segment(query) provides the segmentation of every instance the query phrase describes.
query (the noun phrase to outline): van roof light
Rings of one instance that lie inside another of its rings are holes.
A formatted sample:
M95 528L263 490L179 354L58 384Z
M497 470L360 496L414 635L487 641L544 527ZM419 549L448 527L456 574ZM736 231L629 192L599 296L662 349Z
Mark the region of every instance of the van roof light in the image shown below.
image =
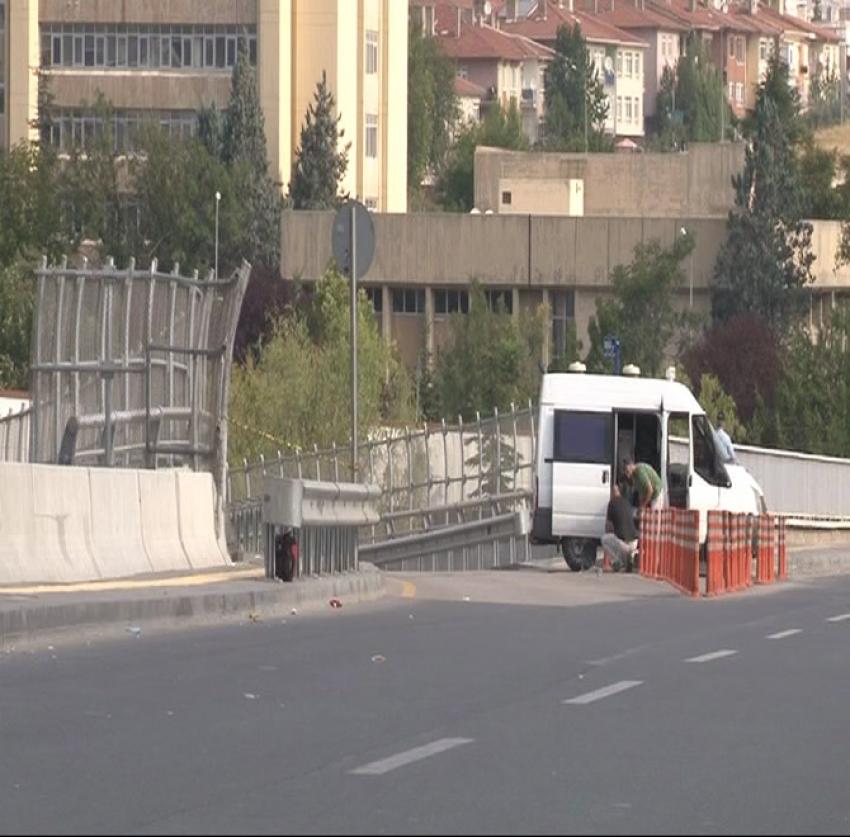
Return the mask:
M666 380L673 382L676 380L676 371L675 366L671 366L667 367L665 374Z
M580 361L575 361L568 366L568 371L574 373L582 373L586 372L586 365Z
M622 373L623 375L632 377L636 377L640 376L640 368L633 364L628 364L622 368Z

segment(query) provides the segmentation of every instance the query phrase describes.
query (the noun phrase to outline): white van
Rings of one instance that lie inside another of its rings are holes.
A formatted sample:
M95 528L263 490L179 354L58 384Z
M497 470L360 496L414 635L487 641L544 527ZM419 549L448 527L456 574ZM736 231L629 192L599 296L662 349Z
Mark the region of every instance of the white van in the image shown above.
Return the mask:
M715 509L758 514L765 510L763 491L745 468L733 462L723 460L705 412L687 387L672 380L576 373L548 373L543 376L540 395L532 533L532 543L560 543L567 563L574 572L592 566L605 525L607 507L611 494L612 480L622 480L619 464L627 457L650 464L661 477L666 505L700 510L700 539L705 542L708 510Z

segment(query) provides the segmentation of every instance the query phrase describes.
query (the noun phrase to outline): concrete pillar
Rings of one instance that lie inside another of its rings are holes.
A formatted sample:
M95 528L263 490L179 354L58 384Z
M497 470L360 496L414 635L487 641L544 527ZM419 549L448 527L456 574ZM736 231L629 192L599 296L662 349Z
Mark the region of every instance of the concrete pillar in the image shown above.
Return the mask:
M390 286L384 285L380 289L382 299L381 330L384 341L388 343L392 342L392 321L391 317L392 307L392 298Z
M15 0L6 4L6 30L8 34L8 55L6 83L7 117L7 137L9 147L23 141L37 139L37 132L32 126L38 114L38 69L40 61L38 18L38 0Z
M260 101L264 116L269 159L270 175L286 190L290 181L293 150L293 98L292 94L296 52L293 36L293 0L258 0L258 81ZM300 127L300 122L296 121L295 131Z
M552 323L552 307L550 291L546 288L541 288L541 302L546 307L547 313L547 318L546 327L542 344L542 362L547 369L551 359L551 345Z
M434 337L434 327L435 323L434 316L434 307L433 290L430 285L424 289L425 299L425 348L430 361L433 357L435 344Z

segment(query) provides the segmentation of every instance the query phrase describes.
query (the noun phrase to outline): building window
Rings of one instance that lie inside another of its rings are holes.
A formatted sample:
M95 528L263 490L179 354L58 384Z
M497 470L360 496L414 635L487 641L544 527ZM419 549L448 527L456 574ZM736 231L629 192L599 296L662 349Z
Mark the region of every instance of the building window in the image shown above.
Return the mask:
M743 83L739 82L736 85L736 101L740 104L742 104L744 100L743 89Z
M395 288L393 291L393 312L407 314L420 314L425 312L425 290Z
M616 69L617 75L621 75L623 71L623 53L618 50L616 58Z
M632 77L633 73L633 57L631 52L627 51L625 54L625 77Z
M634 118L639 125L641 121L641 102L639 97L635 97L633 106Z
M383 310L383 289L380 287L364 287L365 294L371 305L374 312L380 314Z
M366 73L370 75L378 73L378 32L373 30L366 30Z
M378 114L366 114L365 143L365 154L367 158L377 158L378 154Z
M434 310L436 315L445 315L455 313L468 313L469 307L469 299L467 290L452 290L438 289L434 291Z
M745 60L745 39L742 35L736 38L736 60L738 64L743 64Z
M728 98L730 102L735 100L734 99L734 83L729 81L728 86Z
M632 97L625 97L625 121L630 122L632 121Z
M616 111L617 121L622 120L623 116L623 97L617 95L616 100Z
M507 206L511 205L512 199L512 193L509 191L502 191L502 204Z
M462 79L468 79L468 66L460 64L457 69L457 76Z
M139 129L144 125L158 125L171 137L177 139L188 139L195 135L197 130L197 113L193 111L135 110L116 109L108 120L84 109L55 108L51 110L49 127L45 130L44 139L62 152L69 152L73 149L87 146L96 138L103 136L105 129L112 133L113 148L116 153L126 153L135 150L135 144Z
M736 38L733 36L727 36L728 42L728 47L729 49L728 54L729 58L735 58L735 44Z
M500 290L485 290L485 296L488 306L491 311L501 312L511 314L513 313L513 294L512 290L498 289Z
M562 358L566 355L567 339L571 325L574 321L575 314L574 309L575 303L574 290L555 290L550 292L552 316L552 356Z
M641 72L641 55L638 51L634 55L634 75L636 78L640 78Z
M766 39L760 39L759 44L759 59L763 61L767 60L768 52L768 44Z
M217 25L207 24L185 25L62 23L45 23L41 27L41 66L96 68L102 69L129 68L225 69L234 67L240 44L246 47L250 62L256 66L257 39L256 26Z

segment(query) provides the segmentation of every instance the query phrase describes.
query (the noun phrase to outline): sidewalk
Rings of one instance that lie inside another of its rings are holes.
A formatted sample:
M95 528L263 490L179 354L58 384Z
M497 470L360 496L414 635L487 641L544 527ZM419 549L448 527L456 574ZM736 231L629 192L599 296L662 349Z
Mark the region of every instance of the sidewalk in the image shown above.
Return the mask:
M106 581L51 585L24 585L0 588L0 649L7 649L54 637L72 638L82 634L115 632L141 633L146 627L168 627L218 623L225 619L249 621L291 613L292 609L301 610L328 606L329 599L338 598L343 604L380 598L384 592L384 576L370 564L363 562L359 572L336 576L302 578L289 584L265 579L262 564L251 562L226 568L188 574L163 573Z

